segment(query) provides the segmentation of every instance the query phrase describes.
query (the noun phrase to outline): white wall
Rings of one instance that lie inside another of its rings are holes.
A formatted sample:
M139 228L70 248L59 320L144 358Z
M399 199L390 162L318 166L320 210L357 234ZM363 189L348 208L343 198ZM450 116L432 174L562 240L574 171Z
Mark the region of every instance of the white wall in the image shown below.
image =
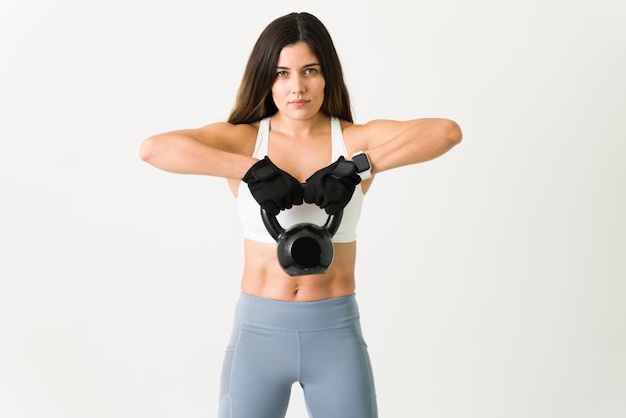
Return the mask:
M381 417L545 418L622 417L626 414L626 261L626 186L624 117L626 113L626 3L619 0L440 1L268 2L156 1L1 0L0 15L0 416L10 418L215 417L222 352L228 337L241 267L241 237L232 199L223 180L162 173L137 159L139 141L151 134L226 119L251 46L269 21L290 11L309 11L319 16L332 33L345 68L358 123L374 118L450 117L464 129L465 142L438 160L380 175L367 198L360 230L358 296L375 370ZM306 417L297 391L288 417Z

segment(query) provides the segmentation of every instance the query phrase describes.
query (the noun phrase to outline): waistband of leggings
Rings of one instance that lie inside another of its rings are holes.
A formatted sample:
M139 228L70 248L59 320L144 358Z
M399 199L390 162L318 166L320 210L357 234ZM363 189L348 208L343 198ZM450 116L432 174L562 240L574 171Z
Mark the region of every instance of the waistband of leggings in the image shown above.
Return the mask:
M235 312L235 319L244 323L260 326L275 328L297 330L312 330L334 328L351 325L360 318L355 294L325 300L309 302L293 302L273 300L249 295L241 293Z

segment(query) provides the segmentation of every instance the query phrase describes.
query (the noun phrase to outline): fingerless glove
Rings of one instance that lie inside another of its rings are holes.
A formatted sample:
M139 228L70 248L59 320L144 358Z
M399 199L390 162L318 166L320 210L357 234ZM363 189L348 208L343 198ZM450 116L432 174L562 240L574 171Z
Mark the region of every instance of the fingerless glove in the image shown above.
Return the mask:
M361 177L357 174L355 164L341 156L338 160L326 167L319 170L307 179L304 189L304 201L308 203L314 203L326 211L327 214L335 214L344 208L349 202L354 192L356 185L360 183Z
M267 156L264 159L260 160L253 165L244 176L242 180L247 183L250 191L255 200L270 214L276 216L282 210L291 208L294 205L298 205L303 203L303 187L293 176L275 166Z

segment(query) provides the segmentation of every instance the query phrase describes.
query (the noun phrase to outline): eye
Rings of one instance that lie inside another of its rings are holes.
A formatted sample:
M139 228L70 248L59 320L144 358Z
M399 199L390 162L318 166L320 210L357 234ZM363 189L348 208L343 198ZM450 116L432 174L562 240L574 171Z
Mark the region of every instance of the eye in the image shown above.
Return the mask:
M277 71L276 76L279 77L285 77L287 75L287 71L281 70L279 71Z
M318 70L315 68L309 68L305 69L304 73L308 75L313 75L318 73Z

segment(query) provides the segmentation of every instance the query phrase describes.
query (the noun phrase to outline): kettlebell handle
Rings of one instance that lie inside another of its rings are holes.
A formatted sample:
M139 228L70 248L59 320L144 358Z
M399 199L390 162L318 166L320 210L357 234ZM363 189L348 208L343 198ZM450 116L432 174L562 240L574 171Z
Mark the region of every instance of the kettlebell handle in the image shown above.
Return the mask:
M266 228L274 240L278 241L285 232L285 230L278 221L276 216L268 213L262 206L260 209L262 219ZM343 213L343 209L334 214L329 214L327 220L322 226L327 232L331 239L336 233L341 223Z

